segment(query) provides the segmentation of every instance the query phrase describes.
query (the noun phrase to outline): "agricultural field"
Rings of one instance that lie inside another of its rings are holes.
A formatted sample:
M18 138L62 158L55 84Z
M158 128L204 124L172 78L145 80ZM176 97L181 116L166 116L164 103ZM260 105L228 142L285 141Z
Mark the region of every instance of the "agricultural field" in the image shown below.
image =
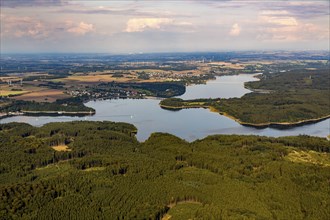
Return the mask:
M13 99L18 100L28 101L45 102L54 102L59 99L63 99L71 97L70 96L64 93L64 91L53 89L41 89L37 91L28 92L23 94L22 95L13 97Z
M24 94L28 92L29 91L23 91L25 90L20 91L4 90L0 90L0 97L15 96Z
M246 65L245 65L241 63L224 62L210 62L209 65L214 66L219 66L225 68L237 70L242 70L244 69Z

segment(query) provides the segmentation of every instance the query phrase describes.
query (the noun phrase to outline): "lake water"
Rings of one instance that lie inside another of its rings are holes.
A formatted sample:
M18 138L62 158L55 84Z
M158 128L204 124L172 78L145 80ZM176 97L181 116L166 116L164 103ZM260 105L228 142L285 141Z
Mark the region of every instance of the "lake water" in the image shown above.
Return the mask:
M252 92L249 90L244 88L244 83L250 81L257 81L258 79L254 77L259 74L239 74L241 75L225 76L217 77L216 80L211 80L204 84L193 85L186 87L186 92L182 95L177 97L187 100L187 99L208 98L225 98L240 97L247 93Z
M185 109L177 111L172 111L159 108L159 99L118 99L116 100L104 100L90 101L85 105L96 109L96 114L92 116L82 117L78 117L60 116L56 117L46 116L35 117L27 116L18 116L2 119L0 123L5 123L14 121L19 122L25 122L36 126L40 126L46 123L52 122L80 120L125 122L133 124L138 128L137 138L141 141L145 140L154 132L167 132L190 141L202 138L212 134L251 134L269 136L284 136L304 134L326 137L329 133L330 125L330 119L325 120L317 123L283 130L271 128L259 129L243 126L233 120L221 115L217 113L211 112L207 109ZM241 74L242 75L217 77L217 79L210 81L205 85L194 85L188 86L185 94L179 97L185 99L217 97L225 98L234 97L239 97L251 91L244 88L244 82L248 81L257 80L253 75Z

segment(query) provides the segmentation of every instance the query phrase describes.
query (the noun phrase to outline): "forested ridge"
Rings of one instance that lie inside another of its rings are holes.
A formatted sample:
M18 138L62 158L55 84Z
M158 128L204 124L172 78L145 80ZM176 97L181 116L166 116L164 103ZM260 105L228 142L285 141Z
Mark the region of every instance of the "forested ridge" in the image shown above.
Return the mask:
M226 135L215 135L189 143L172 135L161 133L154 133L142 144L135 139L136 128L132 125L124 123L102 122L68 122L64 123L51 123L38 128L22 123L0 124L0 219L160 219L165 216L177 219L330 219L330 142L323 138L304 136L275 138L254 136ZM58 146L66 146L60 152Z
M46 114L50 112L56 113L58 112L78 114L80 113L83 114L95 113L94 109L86 106L82 103L74 102L76 100L73 98L69 99L66 100L75 100L64 104L62 99L52 103L44 102L27 101L17 100L16 100L9 104L4 106L0 107L0 112L6 112L4 113L14 112L18 112L34 114L40 114L45 113Z

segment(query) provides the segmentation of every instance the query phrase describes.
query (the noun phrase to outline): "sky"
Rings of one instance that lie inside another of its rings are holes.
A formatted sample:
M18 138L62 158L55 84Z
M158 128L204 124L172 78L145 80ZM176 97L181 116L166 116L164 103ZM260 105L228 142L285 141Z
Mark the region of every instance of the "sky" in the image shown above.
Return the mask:
M112 54L163 52L204 52L258 50L329 50L329 0L300 1L286 0L267 1L259 0L212 0L179 0L171 1L161 0L109 1L83 0L78 1L62 0L1 0L1 6L1 43L0 53L114 53Z

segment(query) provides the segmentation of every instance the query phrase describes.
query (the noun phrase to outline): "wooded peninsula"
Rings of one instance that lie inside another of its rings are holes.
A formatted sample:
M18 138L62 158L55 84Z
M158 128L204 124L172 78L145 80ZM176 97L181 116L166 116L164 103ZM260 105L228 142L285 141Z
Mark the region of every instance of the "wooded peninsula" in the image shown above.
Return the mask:
M165 99L160 102L160 106L166 109L170 109L177 110L185 108L199 108L197 107L209 108L214 111L234 119L243 125L258 127L265 127L269 126L278 127L286 127L299 125L316 122L326 119L330 117L330 102L329 98L330 94L330 80L329 69L323 70L294 70L286 72L270 73L261 75L260 81L249 82L245 84L246 87L255 91L247 94L240 98L220 99L206 99L184 100L176 98Z

